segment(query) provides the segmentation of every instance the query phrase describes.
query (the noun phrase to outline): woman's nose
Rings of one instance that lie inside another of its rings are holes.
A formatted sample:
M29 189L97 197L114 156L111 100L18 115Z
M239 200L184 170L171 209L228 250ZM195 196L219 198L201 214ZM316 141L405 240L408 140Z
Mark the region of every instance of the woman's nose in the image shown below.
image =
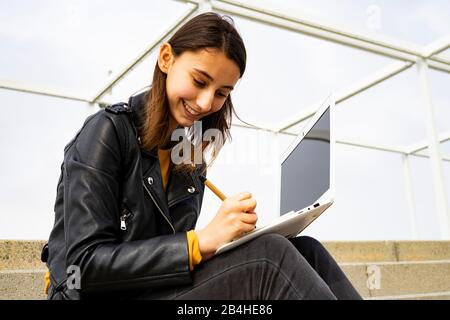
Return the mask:
M197 98L197 105L200 109L201 107L201 112L203 113L207 112L211 110L214 97L214 93L212 93L209 91L204 91L200 93Z

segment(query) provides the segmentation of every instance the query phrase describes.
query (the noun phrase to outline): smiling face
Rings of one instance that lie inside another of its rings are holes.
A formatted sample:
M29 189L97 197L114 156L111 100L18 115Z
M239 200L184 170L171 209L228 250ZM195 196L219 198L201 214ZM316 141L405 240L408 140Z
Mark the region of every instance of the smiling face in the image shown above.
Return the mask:
M170 44L166 43L161 48L158 60L158 64L161 71L167 74L166 85L166 89L170 110L171 120L184 127L192 126L195 120L197 121L210 114L218 111L222 108L228 96L240 77L240 71L236 63L232 60L226 57L224 53L216 49L205 49L194 52L187 51L176 57L173 54Z

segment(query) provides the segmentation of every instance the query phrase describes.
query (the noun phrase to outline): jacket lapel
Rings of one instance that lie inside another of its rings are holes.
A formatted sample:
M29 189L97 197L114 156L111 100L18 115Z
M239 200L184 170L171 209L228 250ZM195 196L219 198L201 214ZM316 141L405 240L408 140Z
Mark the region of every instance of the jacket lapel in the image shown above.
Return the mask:
M173 230L173 222L170 215L169 208L167 203L166 196L162 187L162 178L158 158L149 159L148 155L142 155L141 160L142 158L143 181L144 187L153 201L157 208L164 217L166 221L170 224Z
M199 190L198 186L193 178L191 174L179 172L176 173L172 171L170 179L166 189L167 201L169 208L171 208L178 203L198 194Z

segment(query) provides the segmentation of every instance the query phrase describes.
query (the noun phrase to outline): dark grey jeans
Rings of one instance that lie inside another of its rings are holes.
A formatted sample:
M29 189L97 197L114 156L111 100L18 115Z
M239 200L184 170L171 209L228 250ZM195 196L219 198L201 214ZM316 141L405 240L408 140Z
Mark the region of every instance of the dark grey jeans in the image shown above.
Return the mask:
M277 299L361 299L361 297L352 285L335 261L323 246L315 239L304 236L288 239L276 234L267 234L253 240L230 251L217 256L208 261L197 266L192 275L194 280L191 285L139 294L136 299L183 299L187 300L238 299L266 300Z

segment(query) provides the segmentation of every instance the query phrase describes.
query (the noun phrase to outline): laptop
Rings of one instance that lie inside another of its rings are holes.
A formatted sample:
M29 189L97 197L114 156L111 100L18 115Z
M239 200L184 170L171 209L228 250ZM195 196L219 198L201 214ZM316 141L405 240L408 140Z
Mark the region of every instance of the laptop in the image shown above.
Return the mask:
M264 226L258 227L254 230L218 248L215 254L220 254L238 246L266 233L278 233L288 238L295 237L314 221L327 209L331 206L334 200L334 151L335 147L334 126L334 101L331 94L322 104L315 114L307 122L304 127L280 158L278 180L279 186L277 186L278 193L277 200L280 216Z

